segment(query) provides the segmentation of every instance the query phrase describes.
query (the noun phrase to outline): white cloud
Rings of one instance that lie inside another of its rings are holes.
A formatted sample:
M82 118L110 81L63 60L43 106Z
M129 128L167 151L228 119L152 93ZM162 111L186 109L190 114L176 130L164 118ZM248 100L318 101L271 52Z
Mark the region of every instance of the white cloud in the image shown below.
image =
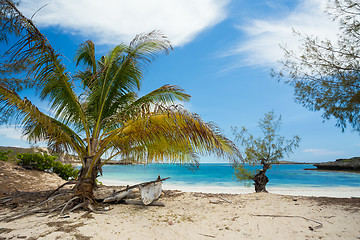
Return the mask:
M3 140L4 138L11 139L20 140L24 139L22 137L21 129L19 128L15 128L15 126L11 126L5 127L7 126L1 126L0 129L0 136Z
M54 26L59 26L65 31L85 36L99 44L117 44L121 42L128 42L132 40L136 34L158 30L168 36L174 46L181 46L191 41L201 32L225 19L226 15L226 6L230 0L151 0L133 0L131 1L125 0L22 0L20 7L21 11L30 18L40 7L49 4L37 12L33 19L37 25L41 27Z
M342 155L345 153L341 151L334 151L323 149L304 149L303 152L313 154L311 155L320 156L333 156Z
M336 39L338 24L331 19L328 14L324 12L327 0L301 0L296 8L285 17L279 18L276 16L268 16L266 20L262 19L258 19L250 20L249 24L237 26L239 30L244 32L247 36L246 40L240 42L235 49L228 53L228 55L241 55L242 61L238 65L242 66L247 65L253 66L257 65L268 66L274 66L282 58L284 53L280 46L283 45L292 50L297 50L300 45L299 37L294 35L293 30L311 36L317 36L322 39L326 38L332 40Z

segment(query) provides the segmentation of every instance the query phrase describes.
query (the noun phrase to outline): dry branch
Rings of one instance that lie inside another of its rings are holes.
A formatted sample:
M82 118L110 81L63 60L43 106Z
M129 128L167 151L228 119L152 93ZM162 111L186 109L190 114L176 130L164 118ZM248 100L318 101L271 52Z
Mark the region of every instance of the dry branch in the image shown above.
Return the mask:
M79 182L77 181L69 181L65 183L60 186L49 194L46 198L47 199L60 189L66 185L71 184L75 184Z
M206 234L199 233L199 235L201 235L207 237L215 238L215 236Z

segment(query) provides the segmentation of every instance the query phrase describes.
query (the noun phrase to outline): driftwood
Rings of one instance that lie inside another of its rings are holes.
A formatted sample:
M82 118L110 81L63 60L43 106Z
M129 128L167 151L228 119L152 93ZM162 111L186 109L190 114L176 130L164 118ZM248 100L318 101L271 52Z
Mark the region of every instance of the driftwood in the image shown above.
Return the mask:
M135 200L125 199L124 202L125 204L134 205L140 205L144 206L144 203L141 201ZM153 202L147 205L148 206L156 206L165 207L165 204L161 202Z
M132 189L128 189L130 190L125 191L115 195L114 193L114 195L107 198L103 200L104 203L111 202L116 202L121 200L126 197L130 192L131 194Z
M216 237L212 235L199 233L199 235L206 236L204 237L216 238Z
M301 216L297 216L281 215L258 215L250 214L250 216L267 217L277 217L294 218L301 218L318 224L317 226L313 227L309 226L309 229L313 231L313 230L318 229L323 227L323 224L317 221Z
M139 187L141 194L141 199L144 204L144 205L148 205L159 198L161 194L162 190L162 182L157 182L153 183L150 183L146 185L140 185Z
M160 182L164 181L170 178L170 177L165 178L161 179L160 176L156 179L157 180L142 183L133 185L131 186L127 186L126 188L116 192L116 193L120 193L128 190L131 189L141 186L145 186L145 185L153 183Z
M221 204L225 202L229 203L233 203L231 201L221 196L218 197L221 199L209 199L209 203L216 204Z
M233 203L231 201L221 196L219 196L219 198L229 203Z
M140 205L148 205L157 206L158 203L151 204L151 203L159 198L161 194L162 190L162 181L164 181L170 178L170 177L165 178L161 179L159 175L156 180L137 184L131 186L127 186L126 188L119 191L114 191L112 195L108 197L103 200L104 203L113 202L117 202L121 201L122 203ZM142 202L136 202L125 200L124 202L124 198L130 193L131 193L132 189L138 187L139 187L141 194L141 196ZM164 204L160 203L161 206L164 206Z

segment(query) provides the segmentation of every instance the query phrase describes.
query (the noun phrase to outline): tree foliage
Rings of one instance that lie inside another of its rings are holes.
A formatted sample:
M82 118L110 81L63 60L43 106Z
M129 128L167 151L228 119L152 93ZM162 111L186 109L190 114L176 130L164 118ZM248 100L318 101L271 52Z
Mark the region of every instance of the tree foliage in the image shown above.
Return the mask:
M360 131L360 80L359 82L360 71L360 2L352 0L330 0L327 11L332 18L340 23L340 31L337 42L333 42L327 39L304 35L297 33L302 40L301 54L298 54L294 51L284 48L285 54L285 58L281 61L282 69L280 72L273 72L273 75L293 86L295 91L296 101L312 111L323 111L323 118L328 119L333 116L337 121L336 125L340 127L344 130L349 123L355 131Z
M263 134L263 137L255 137L243 126L239 132L238 128L233 128L233 133L237 142L244 147L244 163L251 166L262 165L264 173L265 174L266 170L271 167L271 164L276 164L281 159L293 152L293 150L299 146L300 139L297 135L288 140L284 137L279 135L281 124L281 116L277 117L272 111L265 114L264 118L259 121L258 125ZM254 180L254 176L260 171L252 171L246 168L244 164L238 164L235 167L235 176L241 181Z
M0 85L1 85L13 90L19 91L25 88L32 87L37 83L33 80L33 76L37 69L32 67L34 62L33 59L45 53L45 52L52 47L48 44L46 37L36 28L31 19L26 18L17 8L19 1L5 0L0 1L0 42L5 46L1 48L0 57ZM6 44L9 47L5 47Z

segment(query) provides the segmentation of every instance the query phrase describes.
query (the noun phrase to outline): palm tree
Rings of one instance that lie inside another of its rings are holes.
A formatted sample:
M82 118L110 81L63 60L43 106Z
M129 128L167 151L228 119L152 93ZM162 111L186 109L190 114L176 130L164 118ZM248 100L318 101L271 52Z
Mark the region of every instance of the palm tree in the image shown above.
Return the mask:
M234 144L220 133L215 125L206 123L197 115L189 112L176 102L188 101L190 96L177 86L165 85L141 97L137 96L146 66L158 55L164 51L168 52L172 49L170 43L165 36L157 32L139 35L128 45L122 44L115 47L106 55L97 60L93 42L87 41L79 47L75 58L77 66L83 65L82 69L72 76L67 72L65 67L61 62L60 55L55 52L47 40L32 23L18 12L18 16L23 22L24 31L28 34L20 40L14 48L13 60L29 59L30 65L29 73L36 83L40 99L49 101L51 115L43 113L29 100L18 95L15 90L0 84L0 104L1 114L7 117L7 121L21 126L29 141L46 141L49 147L57 151L75 152L81 160L82 166L74 191L75 197L84 202L91 202L96 179L106 161L115 157L130 160L137 163L164 162L197 163L198 154L214 154L219 157L224 157L231 161L235 161L241 157ZM102 156L108 156L107 160L103 161ZM82 91L74 91L77 86Z

